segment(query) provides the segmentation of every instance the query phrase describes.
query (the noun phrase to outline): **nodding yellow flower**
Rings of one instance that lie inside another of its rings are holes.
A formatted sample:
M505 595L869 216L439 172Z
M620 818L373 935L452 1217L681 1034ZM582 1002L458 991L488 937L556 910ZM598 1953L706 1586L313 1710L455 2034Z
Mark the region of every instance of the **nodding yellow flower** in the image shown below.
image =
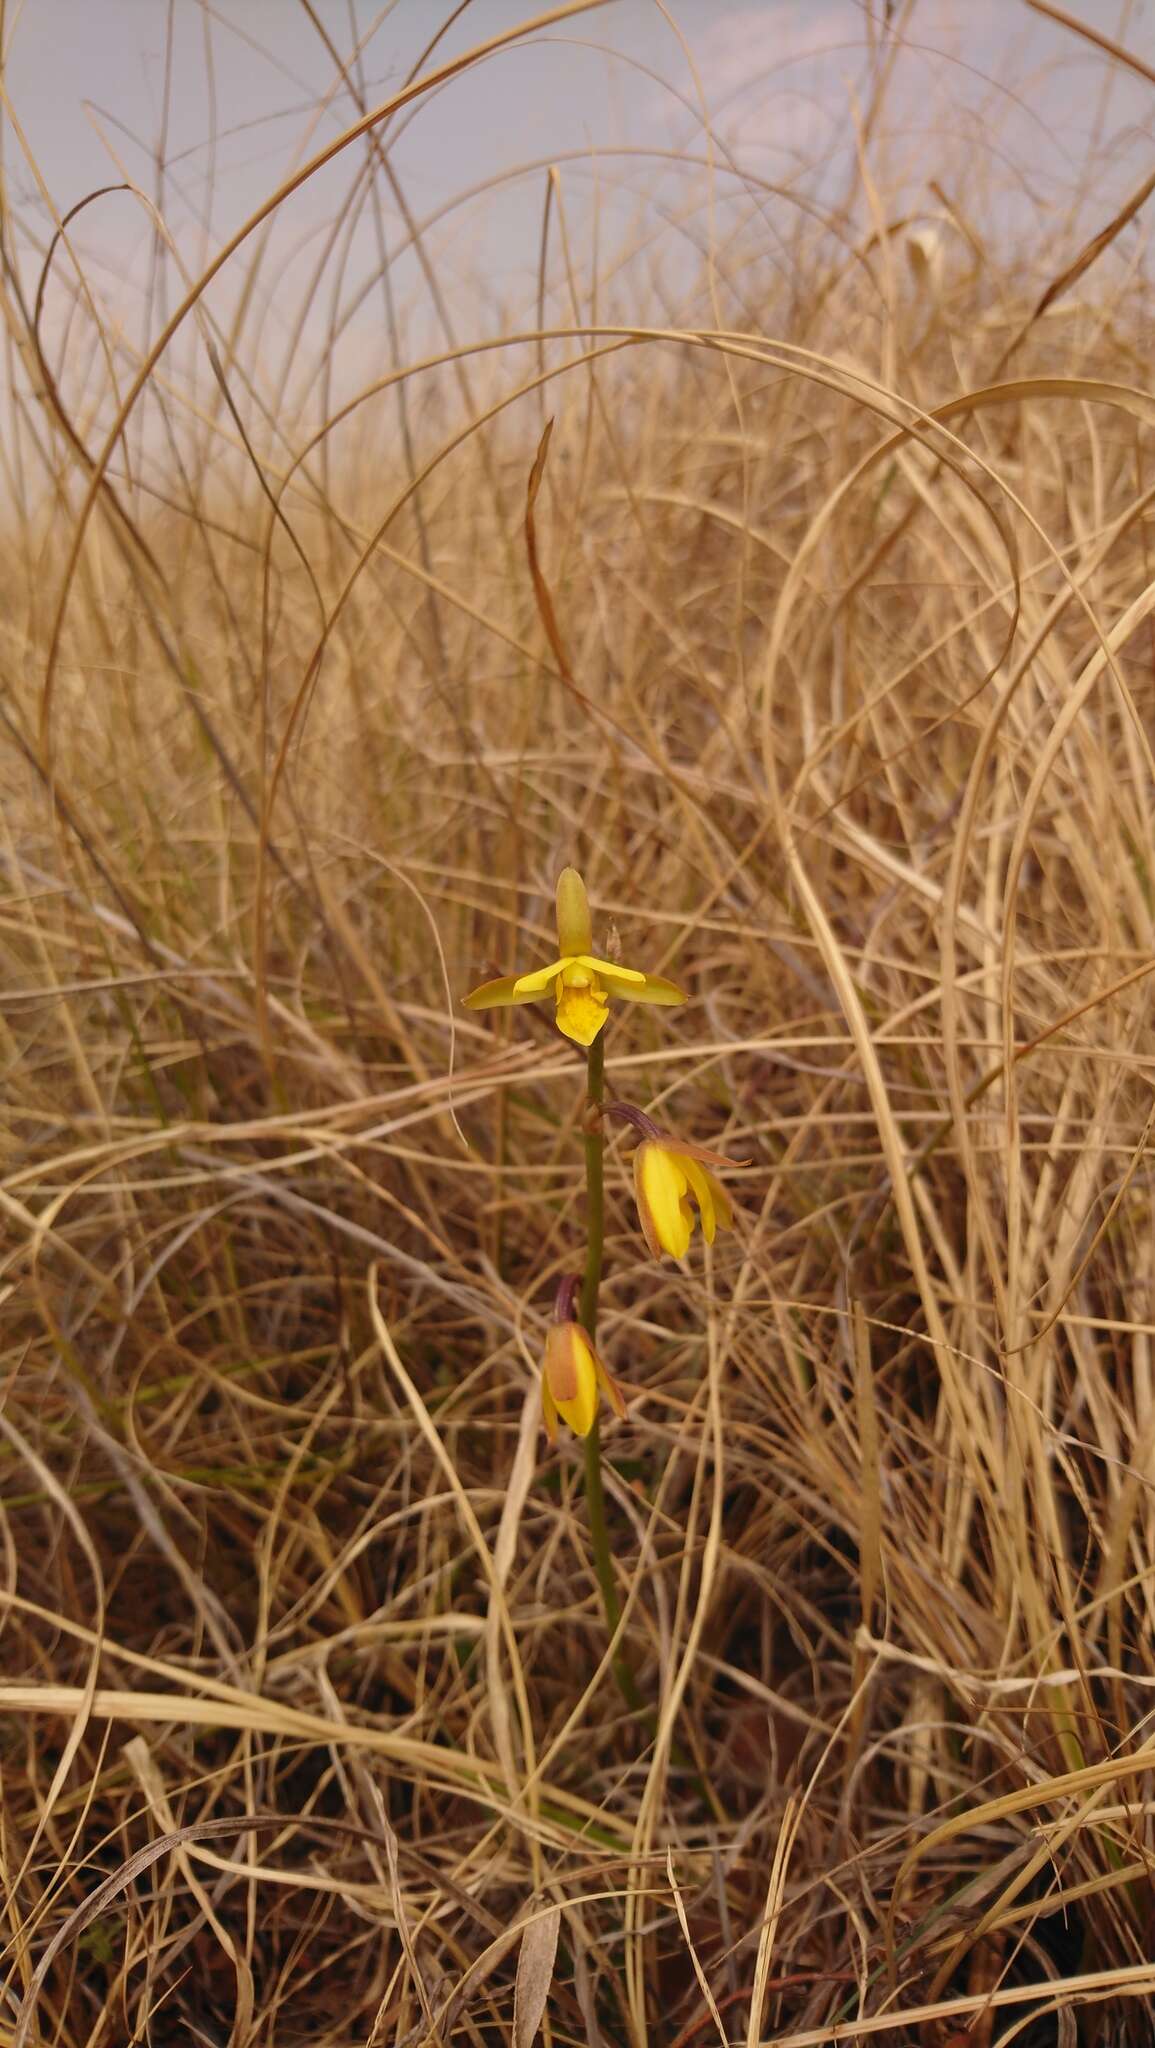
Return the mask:
M660 1258L665 1253L680 1261L687 1252L695 1221L692 1204L696 1204L703 1234L708 1244L713 1242L717 1226L732 1227L733 1211L725 1190L709 1167L734 1163L704 1148L661 1138L646 1138L636 1148L633 1162L636 1199L641 1226L651 1253Z
M626 1408L623 1392L596 1353L587 1331L573 1320L552 1322L546 1342L543 1366L542 1395L545 1426L551 1443L556 1441L559 1414L580 1438L589 1435L597 1413L599 1390L604 1393L615 1414L624 1419Z
M555 999L557 1026L562 1033L585 1048L591 1045L606 1022L608 998L674 1006L687 1000L682 990L670 981L604 960L592 954L592 932L588 899L582 878L574 868L564 869L557 883L557 924L559 957L548 965L519 976L502 977L482 985L463 998L466 1007L477 1010L536 1001L552 990Z

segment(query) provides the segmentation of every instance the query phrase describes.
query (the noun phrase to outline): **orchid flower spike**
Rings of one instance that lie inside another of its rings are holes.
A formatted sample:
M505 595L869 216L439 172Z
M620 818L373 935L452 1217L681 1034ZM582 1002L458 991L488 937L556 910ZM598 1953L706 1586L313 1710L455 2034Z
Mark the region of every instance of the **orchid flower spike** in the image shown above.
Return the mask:
M733 1210L726 1191L710 1168L743 1163L730 1161L707 1149L658 1134L645 1137L634 1152L633 1163L636 1201L642 1229L651 1253L658 1259L665 1253L679 1261L685 1257L694 1226L694 1204L706 1242L712 1245L718 1225L729 1229L733 1224Z
M542 1397L545 1426L550 1442L556 1442L559 1414L579 1437L588 1436L597 1415L599 1392L603 1392L617 1417L625 1418L626 1406L622 1389L600 1359L586 1330L576 1320L553 1321L547 1336L543 1365Z
M463 998L466 1008L478 1010L537 1001L552 990L556 1003L556 1024L562 1033L583 1047L591 1045L606 1022L608 998L672 1006L686 1002L685 992L666 979L604 960L592 954L592 932L588 897L580 873L568 866L559 877L556 895L559 957L547 966L485 983Z

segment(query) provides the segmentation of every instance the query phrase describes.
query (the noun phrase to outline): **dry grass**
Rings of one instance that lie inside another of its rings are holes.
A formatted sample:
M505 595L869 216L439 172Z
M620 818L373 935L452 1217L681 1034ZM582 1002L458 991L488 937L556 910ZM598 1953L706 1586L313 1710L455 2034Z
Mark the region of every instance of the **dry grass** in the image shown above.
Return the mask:
M1150 285L1125 236L1079 277L1063 220L1027 272L957 213L928 254L864 179L833 219L792 207L718 161L724 233L687 158L684 222L714 257L674 303L633 268L591 276L553 186L542 305L398 366L341 419L325 395L326 331L305 324L290 403L262 370L258 314L239 304L231 328L199 294L169 353L134 354L63 247L41 247L60 339L37 366L31 223L8 216L12 487L3 648L3 1205L5 1228L3 1851L9 1972L4 2042L506 2043L559 1939L547 2017L554 2043L1144 2042L1150 2030L1155 1537L1155 1268L1150 1167L1153 874ZM539 1428L538 1349L556 1278L581 1258L580 1065L537 1010L466 1017L460 992L548 946L553 875L570 858L586 870L599 926L692 991L685 1013L619 1012L607 1048L615 1086L703 1141L749 1157L736 1233L680 1270L646 1261L614 1144L603 1336L633 1404L607 1437L615 1556L651 1722L625 1713L608 1669L575 1445L548 1452ZM547 412L557 416L536 522L570 680L544 634L525 557L526 483ZM360 205L394 207L383 157L354 141ZM318 305L332 300L340 236L319 257ZM771 205L790 261L762 257Z

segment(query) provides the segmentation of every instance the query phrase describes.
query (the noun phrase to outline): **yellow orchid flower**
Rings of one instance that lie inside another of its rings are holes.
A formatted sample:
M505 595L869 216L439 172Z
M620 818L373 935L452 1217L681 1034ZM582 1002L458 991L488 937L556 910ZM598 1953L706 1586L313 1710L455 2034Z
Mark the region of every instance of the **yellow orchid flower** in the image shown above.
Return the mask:
M736 1163L704 1148L659 1137L647 1137L636 1147L633 1163L636 1201L642 1229L652 1255L660 1258L665 1253L680 1261L687 1252L695 1221L692 1205L696 1205L703 1235L712 1245L717 1226L733 1227L733 1210L726 1191L709 1167Z
M622 1390L598 1356L586 1330L572 1319L551 1323L546 1342L543 1366L542 1395L544 1420L550 1443L556 1442L559 1413L580 1438L588 1435L596 1418L599 1391L604 1392L614 1413L623 1419L627 1412Z
M601 959L592 953L592 931L588 898L580 873L568 866L559 877L556 895L559 957L546 966L519 976L502 977L481 985L464 998L465 1007L478 1010L536 1001L552 989L556 1004L556 1023L562 1033L584 1047L591 1045L606 1022L608 998L674 1006L686 1001L685 993L668 980Z

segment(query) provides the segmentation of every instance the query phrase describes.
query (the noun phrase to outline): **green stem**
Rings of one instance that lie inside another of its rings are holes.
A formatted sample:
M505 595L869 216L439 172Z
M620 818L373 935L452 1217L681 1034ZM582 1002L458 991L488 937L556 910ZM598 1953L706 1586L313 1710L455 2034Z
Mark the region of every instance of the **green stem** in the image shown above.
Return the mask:
M604 1244L604 1137L601 1130L600 1113L604 1092L604 1043L600 1033L587 1050L587 1098L584 1138L586 1181L587 1257L580 1299L581 1323L595 1341Z
M584 1122L586 1193L587 1257L580 1299L580 1321L596 1346L596 1328L604 1246L604 1142L600 1114L604 1091L604 1045L601 1033L588 1048L586 1112ZM600 1437L600 1418L596 1415L585 1441L585 1484L595 1567L608 1632L612 1637L619 1628L621 1615L607 1528ZM641 1697L623 1646L619 1645L613 1659L614 1674L627 1705L635 1711L642 1706Z

